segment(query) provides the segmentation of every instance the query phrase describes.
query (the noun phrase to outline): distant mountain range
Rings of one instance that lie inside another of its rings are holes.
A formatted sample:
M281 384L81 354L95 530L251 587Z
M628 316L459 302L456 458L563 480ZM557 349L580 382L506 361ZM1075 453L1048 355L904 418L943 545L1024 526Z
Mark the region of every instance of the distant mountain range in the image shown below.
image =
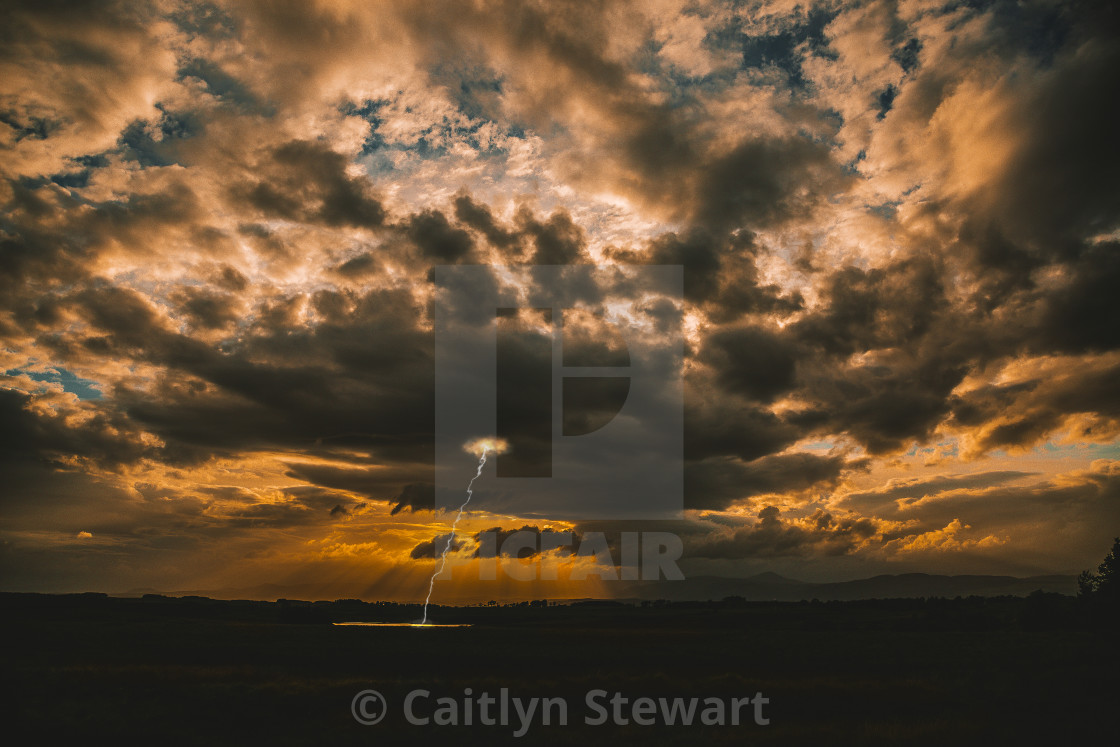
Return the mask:
M1077 591L1076 575L1046 575L1023 578L1008 576L976 575L935 575L920 573L885 575L843 582L813 583L787 578L774 573L763 573L745 578L701 576L675 582L659 581L621 581L609 584L613 593L610 598L618 600L638 600L701 601L740 597L748 601L799 601L803 600L842 601L876 598L893 598L977 596L1025 596L1037 590L1073 595ZM250 599L273 600L280 598L315 600L324 598L323 590L311 585L289 586L269 584L250 588L178 591L163 591L152 589L136 589L115 596L140 596L146 593L159 593L171 596L203 596L219 599ZM532 592L527 586L525 598L537 596L559 598L539 588ZM441 595L442 603L461 604L472 600L457 599Z
M1050 575L1021 578L1009 576L969 575L948 576L917 573L878 576L845 582L809 583L787 578L774 573L763 573L745 578L695 577L679 582L619 582L619 597L645 600L661 598L676 601L720 599L730 596L741 597L749 601L849 600L879 598L981 596L1024 596L1038 590L1074 595L1077 589L1076 576Z

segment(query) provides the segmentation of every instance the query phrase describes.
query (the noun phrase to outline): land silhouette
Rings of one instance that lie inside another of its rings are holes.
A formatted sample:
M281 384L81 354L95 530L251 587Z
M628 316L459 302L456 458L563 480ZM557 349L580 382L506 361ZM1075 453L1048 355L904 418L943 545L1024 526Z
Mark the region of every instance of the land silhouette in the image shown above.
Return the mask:
M766 726L589 726L575 710L569 726L536 726L518 744L570 744L574 738L621 744L804 744L813 742L879 744L1103 743L1114 732L1112 687L1120 655L1111 620L1088 598L1038 590L1027 595L754 602L737 595L710 601L659 600L490 603L468 606L431 605L431 620L464 627L429 628L334 625L346 622L415 622L421 605L353 600L215 600L204 597L2 594L9 735L48 742L89 737L156 740L165 744L429 744L440 734L451 744L512 743L511 730L500 726L416 727L404 720L400 705L409 692L422 687L437 697L507 690L519 697L561 697L576 706L595 688L635 697L731 698L762 693L769 699ZM351 700L364 688L382 692L390 705L382 723L360 726L351 714Z

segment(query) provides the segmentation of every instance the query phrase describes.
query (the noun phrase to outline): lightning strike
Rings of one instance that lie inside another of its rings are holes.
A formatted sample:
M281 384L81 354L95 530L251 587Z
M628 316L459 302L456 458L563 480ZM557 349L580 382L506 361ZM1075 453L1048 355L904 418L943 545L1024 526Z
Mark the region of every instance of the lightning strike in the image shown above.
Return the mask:
M473 484L480 477L489 452L502 453L509 447L503 439L485 438L468 442L462 447L469 453L480 455L476 472L468 484L466 491L466 499L460 506L444 548L441 554L440 563L430 579L428 593L424 604L423 615L420 626L427 625L429 603L434 587L434 581L443 571L446 565L448 553L454 540L456 529L466 507L470 502L473 495Z

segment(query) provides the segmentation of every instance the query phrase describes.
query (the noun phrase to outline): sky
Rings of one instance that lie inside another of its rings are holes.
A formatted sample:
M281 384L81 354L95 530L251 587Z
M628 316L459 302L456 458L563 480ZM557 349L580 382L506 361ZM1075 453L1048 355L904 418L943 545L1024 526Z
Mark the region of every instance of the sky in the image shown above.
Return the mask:
M684 513L666 527L683 538L685 575L747 576L765 571L817 582L893 573L1061 575L1096 566L1120 531L1120 153L1117 140L1120 22L1110 2L766 2L177 2L64 3L4 2L0 32L0 589L23 591L225 590L232 595L421 599L433 567L433 537L447 537L455 512L434 509L434 268L452 265L683 266ZM610 583L560 581L545 589L471 579L479 531L597 531L595 523L486 510L484 478L454 543L464 577L435 587L443 599L611 595ZM463 485L474 472L474 455L463 453Z

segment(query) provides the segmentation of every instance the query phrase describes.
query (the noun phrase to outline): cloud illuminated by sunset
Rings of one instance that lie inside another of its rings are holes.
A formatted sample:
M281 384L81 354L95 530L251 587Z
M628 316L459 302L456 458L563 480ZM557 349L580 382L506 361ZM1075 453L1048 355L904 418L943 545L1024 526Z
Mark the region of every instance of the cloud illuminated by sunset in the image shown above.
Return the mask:
M685 513L672 529L684 539L687 573L741 576L766 571L826 581L897 572L1037 574L1075 572L1096 563L1120 525L1120 191L1115 136L1120 66L1114 11L1098 2L613 2L151 2L84 5L14 2L0 10L6 40L0 62L0 435L0 577L10 590L205 590L412 599L424 589L433 561L414 550L449 528L433 505L433 266L678 265L684 266ZM522 526L529 518L481 511L464 518L465 531ZM480 438L462 446L471 455L504 451L500 440Z

